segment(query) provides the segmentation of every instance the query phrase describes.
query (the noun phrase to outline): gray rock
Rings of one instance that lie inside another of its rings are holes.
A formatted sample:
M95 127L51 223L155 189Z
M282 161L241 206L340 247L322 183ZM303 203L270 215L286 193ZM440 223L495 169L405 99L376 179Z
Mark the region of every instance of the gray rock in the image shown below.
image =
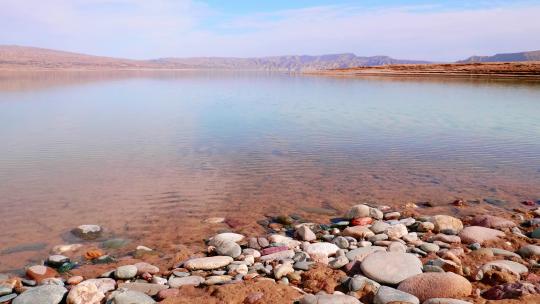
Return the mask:
M129 279L134 278L137 274L137 267L133 265L123 265L125 266L120 266L115 270L114 274L116 278L121 279Z
M447 298L432 298L423 302L422 304L472 304L472 302L470 302L462 300Z
M102 228L100 227L102 226L90 224L92 225L81 225L74 229L72 231L73 234L78 237L85 240L92 240L96 239L100 237L102 233Z
M258 242L257 239L258 238L253 237L248 240L248 247L254 249L260 250L261 248L261 247Z
M259 259L262 261L269 261L280 260L291 259L294 257L295 253L293 250L286 250L282 251L266 255L260 257Z
M193 276L181 277L175 277L171 276L168 281L169 286L172 288L178 288L181 286L187 285L198 286L204 282L205 280L203 277L194 275Z
M321 294L315 295L309 294L300 300L300 304L362 304L359 300L354 297L342 294Z
M381 233L382 234L377 234L369 237L368 240L368 241L372 242L383 241L388 239L388 235Z
M391 242L388 247L388 251L391 252L400 252L404 253L407 251L407 247L403 244L399 242Z
M65 263L70 261L71 260L67 257L63 255L50 255L47 260L47 264L53 267L58 267Z
M513 274L520 278L520 275L528 272L528 268L522 264L515 262L507 260L494 260L496 261L491 261L481 266L476 276L476 280L481 280L484 274L490 271L494 270L506 272Z
M508 257L512 257L521 258L520 255L510 251L499 248L487 248L490 249L493 253L494 255L498 255Z
M406 226L402 224L397 224L389 227L385 230L385 234L387 234L390 239L398 239L408 234L408 231Z
M356 261L361 261L371 254L378 251L386 251L386 247L375 246L371 246L369 247L363 247L355 249L350 251L346 254L347 258L351 261L358 260Z
M36 286L37 284L38 283L34 280L27 279L23 278L21 278L21 283L22 281L23 285L28 286Z
M370 285L375 293L377 292L381 285L378 283L368 278L363 276L357 275L357 276L350 278L347 282L347 287L349 291L359 291L363 290L365 286Z
M440 250L440 247L437 245L432 243L428 243L427 242L423 243L418 247L422 250L429 253L430 252L436 252Z
M7 295L12 293L12 288L10 286L4 285L0 285L0 296L2 296Z
M211 270L220 268L226 266L234 260L229 256L213 256L211 257L207 257L197 258L191 259L185 262L184 263L184 267L190 270Z
M424 265L423 268L423 272L445 272L443 268L439 266L431 265Z
M406 235L403 236L402 239L407 242L416 242L418 239L418 233L414 232L411 232Z
M166 289L170 288L169 287L165 285L148 283L144 282L128 282L126 283L119 283L118 286L119 289L126 289L141 292L151 296L157 295L159 291Z
M61 302L67 292L67 289L61 286L55 285L43 285L29 289L21 294L11 302L14 304L57 304Z
M301 262L296 262L293 266L294 269L302 270L307 271L310 269L311 265L315 264L313 262L309 262L303 261Z
M536 245L532 245L530 244L522 247L518 250L519 255L520 255L525 258L528 258L536 256L540 256L540 246Z
M373 223L370 228L372 232L373 232L376 234L380 234L384 232L390 225L385 222L381 221L377 221Z
M269 246L270 245L269 241L265 238L263 237L259 237L258 239L257 237L258 244L262 247L260 248L265 248Z
M294 262L302 262L306 261L309 257L309 255L307 253L303 252L297 252L292 258Z
M339 256L334 259L335 260L330 261L328 265L332 268L334 269L338 269L344 266L350 262L346 256Z
M361 270L366 276L380 283L387 284L397 284L406 279L415 275L422 273L422 262L415 256L409 253L389 252L376 252L366 257L361 264Z
M477 250L481 248L481 244L477 243L473 243L468 246L469 248L469 249L473 250Z
M331 241L340 248L343 249L347 249L349 246L349 242L346 238L342 236L338 236Z
M385 286L381 286L378 291L374 298L373 303L376 304L386 304L390 303L397 302L404 304L406 303L411 304L419 304L420 302L418 298L413 295L406 293L390 287Z
M113 292L111 304L151 304L156 303L152 298L144 293L132 290L120 290Z
M418 248L412 248L411 251L413 253L415 253L421 256L426 256L427 254L428 253Z
M216 250L216 251L218 255L227 256L234 258L238 257L241 254L242 250L240 246L236 243L232 241L218 241L220 242L215 242Z
M15 293L10 293L12 294L3 295L5 296L0 296L0 303L6 303L11 300L17 297L17 294Z
M403 224L408 227L413 225L417 222L416 221L414 218L408 217L409 218L405 218L398 221L402 224Z
M312 241L316 240L316 236L314 232L306 225L302 225L296 229L296 232L297 234L302 240L307 241Z

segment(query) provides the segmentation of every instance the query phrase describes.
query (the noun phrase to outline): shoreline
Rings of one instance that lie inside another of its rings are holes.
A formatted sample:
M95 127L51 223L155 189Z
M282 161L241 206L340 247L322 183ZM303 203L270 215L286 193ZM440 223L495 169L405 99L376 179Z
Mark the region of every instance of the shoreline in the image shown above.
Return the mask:
M540 80L540 62L513 62L511 63L474 63L460 64L456 63L452 64L421 64L399 65L393 65L336 69L321 71L305 72L305 74L312 75L332 76L341 77L409 77L430 78L493 79L532 80Z
M1 299L12 299L13 304L26 303L45 293L56 297L52 304L103 303L106 298L116 304L129 303L159 303L170 304L197 303L290 303L297 301L304 304L319 303L410 303L445 304L484 303L495 300L499 303L537 303L540 299L540 202L525 201L520 209L500 210L501 216L479 214L458 216L448 213L427 216L424 208L432 208L411 203L398 207L370 204L352 205L344 217L329 217L327 222L313 223L295 215L278 215L257 221L267 233L256 235L239 234L233 229L227 229L204 240L204 249L198 250L177 244L169 248L149 248L140 244L127 254L119 256L110 255L116 249L127 245L122 239L112 238L106 228L98 225L82 225L70 231L74 242L55 246L43 263L28 265L25 275L0 274ZM462 209L474 208L468 201L456 200L451 204L452 208ZM226 218L206 218L201 225L217 225L226 222Z

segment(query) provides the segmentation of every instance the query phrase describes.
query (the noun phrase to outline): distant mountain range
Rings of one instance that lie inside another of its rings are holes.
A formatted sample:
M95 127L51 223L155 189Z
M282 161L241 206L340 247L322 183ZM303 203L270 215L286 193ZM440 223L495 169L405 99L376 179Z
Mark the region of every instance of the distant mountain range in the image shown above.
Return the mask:
M40 48L17 46L0 46L0 68L14 69L19 68L50 69L183 69L208 69L241 70L293 71L303 71L353 67L360 66L374 66L392 64L398 64L429 63L426 61L404 60L383 56L361 57L350 53L315 56L280 56L253 58L209 57L179 58L164 58L148 60L135 60L96 56Z
M279 56L252 58L215 57L171 58L163 58L148 60L136 60L89 55L41 48L8 45L0 46L0 69L109 69L206 69L284 71L298 72L303 71L314 71L332 69L341 69L355 67L365 67L400 64L426 64L431 62L425 61L396 59L386 56L361 57L351 53L314 56ZM528 61L540 60L540 51L506 54L499 54L492 56L475 56L459 62L465 63L472 62Z
M473 56L466 59L458 62L459 63L495 62L513 62L540 61L540 50L535 51L512 53L504 53L498 54L491 56Z

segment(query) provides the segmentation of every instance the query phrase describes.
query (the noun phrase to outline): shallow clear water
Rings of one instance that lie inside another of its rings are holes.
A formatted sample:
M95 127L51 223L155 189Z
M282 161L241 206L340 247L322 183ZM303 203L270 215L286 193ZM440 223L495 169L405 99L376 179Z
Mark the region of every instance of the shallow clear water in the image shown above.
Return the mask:
M540 199L540 85L532 83L378 78L354 79L255 73L89 73L47 73L3 75L0 79L0 190L0 237L5 248L39 242L54 245L65 241L64 233L80 223L100 223L113 233L151 244L197 241L209 229L196 224L208 216L224 216L241 220L261 218L265 213L297 212L308 216L313 207L342 211L354 201L376 201L389 204L428 200L444 205L455 198L495 197L515 202L526 199ZM0 255L0 269L11 269L39 256L35 251Z

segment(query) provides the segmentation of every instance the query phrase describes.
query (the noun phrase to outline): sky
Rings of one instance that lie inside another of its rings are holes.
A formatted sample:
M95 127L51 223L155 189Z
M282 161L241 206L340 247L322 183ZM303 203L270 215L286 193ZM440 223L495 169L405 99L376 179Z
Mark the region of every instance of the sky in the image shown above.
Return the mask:
M138 59L166 57L195 57L204 56L255 57L281 55L314 55L340 53L354 53L360 56L387 55L395 58L440 61L454 61L474 55L491 55L497 53L540 50L540 0L477 1L447 0L434 1L412 0L337 0L331 1L309 0L84 0L0 0L0 44L42 47L98 55Z

